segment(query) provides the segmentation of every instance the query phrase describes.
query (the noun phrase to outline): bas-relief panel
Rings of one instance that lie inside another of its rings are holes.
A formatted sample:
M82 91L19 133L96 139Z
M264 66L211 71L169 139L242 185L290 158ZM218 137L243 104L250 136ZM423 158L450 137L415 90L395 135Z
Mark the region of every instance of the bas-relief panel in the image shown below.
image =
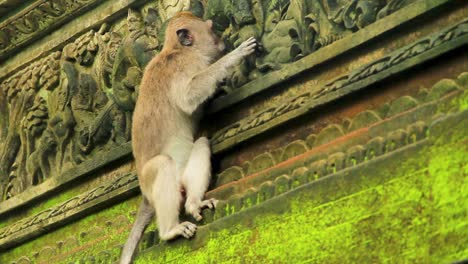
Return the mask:
M1 82L2 96L2 117L1 122L6 124L7 129L1 131L2 141L0 151L0 172L3 189L3 199L7 199L23 191L29 187L43 182L46 178L58 176L64 171L81 163L98 152L129 141L130 135L131 112L136 95L135 89L141 79L141 70L155 53L160 44L154 34L157 21L154 9L148 9L143 17L139 11L128 10L125 30L113 31L111 26L104 23L98 31L91 30L65 46L61 51L57 51L21 70Z
M39 0L31 4L27 7L1 22L0 25L0 59L5 58L23 46L29 43L42 34L49 32L51 28L55 27L67 20L71 20L73 16L78 15L81 11L94 5L100 1L92 0L78 0L74 1L54 0ZM14 5L5 7L13 13L17 9L21 9L21 3L16 3L16 9ZM6 13L3 17L7 17Z
M163 40L164 21L180 10L192 10L195 14L214 21L215 29L221 35L230 51L248 37L255 36L261 45L256 54L235 69L232 75L222 86L225 94L257 77L280 68L372 23L413 1L395 0L370 0L364 1L348 0L294 1L279 0L263 1L258 0L202 1L174 0L151 3L142 8L129 9L122 28L105 23L97 30L90 30L71 43L66 44L62 50L52 52L47 56L32 63L27 67L11 74L0 82L0 182L1 200L5 200L51 177L60 177L61 173L96 155L130 140L131 116L143 70L148 61L160 50Z

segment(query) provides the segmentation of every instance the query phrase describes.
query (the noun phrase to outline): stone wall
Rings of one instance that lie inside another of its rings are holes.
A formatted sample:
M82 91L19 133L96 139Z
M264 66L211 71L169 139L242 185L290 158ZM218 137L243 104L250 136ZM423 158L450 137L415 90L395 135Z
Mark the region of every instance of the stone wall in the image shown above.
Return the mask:
M235 69L208 105L202 129L211 139L213 154L213 180L207 195L221 200L216 211L203 211L204 218L195 239L160 243L154 223L146 231L136 263L379 263L384 262L447 263L468 259L466 226L467 172L467 97L468 75L466 44L468 40L467 3L454 0L290 0L166 0L76 1L54 0L25 1L3 0L0 4L0 263L112 263L116 261L133 222L141 198L132 157L130 125L143 69L150 59L162 49L166 21L178 11L189 10L200 17L213 20L215 29L230 50L252 35L261 43L260 49Z

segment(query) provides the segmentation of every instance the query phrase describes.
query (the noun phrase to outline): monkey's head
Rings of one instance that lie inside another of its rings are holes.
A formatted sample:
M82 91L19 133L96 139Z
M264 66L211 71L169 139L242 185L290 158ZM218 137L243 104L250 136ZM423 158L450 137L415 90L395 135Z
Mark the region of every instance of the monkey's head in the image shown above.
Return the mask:
M180 12L173 17L169 22L166 30L164 48L169 49L183 49L190 50L194 52L199 52L203 55L211 59L216 59L221 55L225 47L223 41L212 31L213 22L210 20L205 21L195 16L190 12Z

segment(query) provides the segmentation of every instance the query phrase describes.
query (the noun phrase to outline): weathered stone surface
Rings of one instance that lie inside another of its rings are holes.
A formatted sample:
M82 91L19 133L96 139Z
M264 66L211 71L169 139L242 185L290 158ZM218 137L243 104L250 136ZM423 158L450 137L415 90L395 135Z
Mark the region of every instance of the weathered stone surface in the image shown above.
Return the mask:
M231 182L241 179L244 175L242 168L235 166L237 167L232 167L224 171L218 175L217 174L216 186L220 186L225 184Z
M283 161L303 153L307 151L308 149L307 143L301 140L298 140L287 145L284 150L283 154L281 158L281 161Z
M390 107L389 112L386 114L389 116L393 116L400 113L415 107L420 103L415 99L409 96L405 96L405 97L400 98L393 102Z
M460 89L457 83L453 80L446 79L440 81L436 84L434 86L431 90L430 94L429 95L429 99L433 100L441 97L449 93L457 90Z
M324 129L318 134L316 139L315 142L315 146L317 146L325 144L331 141L344 135L343 129L340 125L336 125L334 124L329 126Z
M376 112L372 111L367 111L360 113L355 117L352 120L349 125L347 129L347 131L353 131L363 127L365 127L369 125L377 122L381 120L381 118Z

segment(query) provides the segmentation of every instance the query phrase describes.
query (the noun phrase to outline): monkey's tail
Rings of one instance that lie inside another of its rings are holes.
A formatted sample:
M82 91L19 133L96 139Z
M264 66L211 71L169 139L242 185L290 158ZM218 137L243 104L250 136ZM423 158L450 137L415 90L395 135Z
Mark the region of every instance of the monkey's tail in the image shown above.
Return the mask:
M143 196L143 200L140 207L134 224L130 232L129 237L126 242L123 248L120 261L120 264L127 264L131 263L135 253L136 248L146 228L150 222L154 214L154 209Z

